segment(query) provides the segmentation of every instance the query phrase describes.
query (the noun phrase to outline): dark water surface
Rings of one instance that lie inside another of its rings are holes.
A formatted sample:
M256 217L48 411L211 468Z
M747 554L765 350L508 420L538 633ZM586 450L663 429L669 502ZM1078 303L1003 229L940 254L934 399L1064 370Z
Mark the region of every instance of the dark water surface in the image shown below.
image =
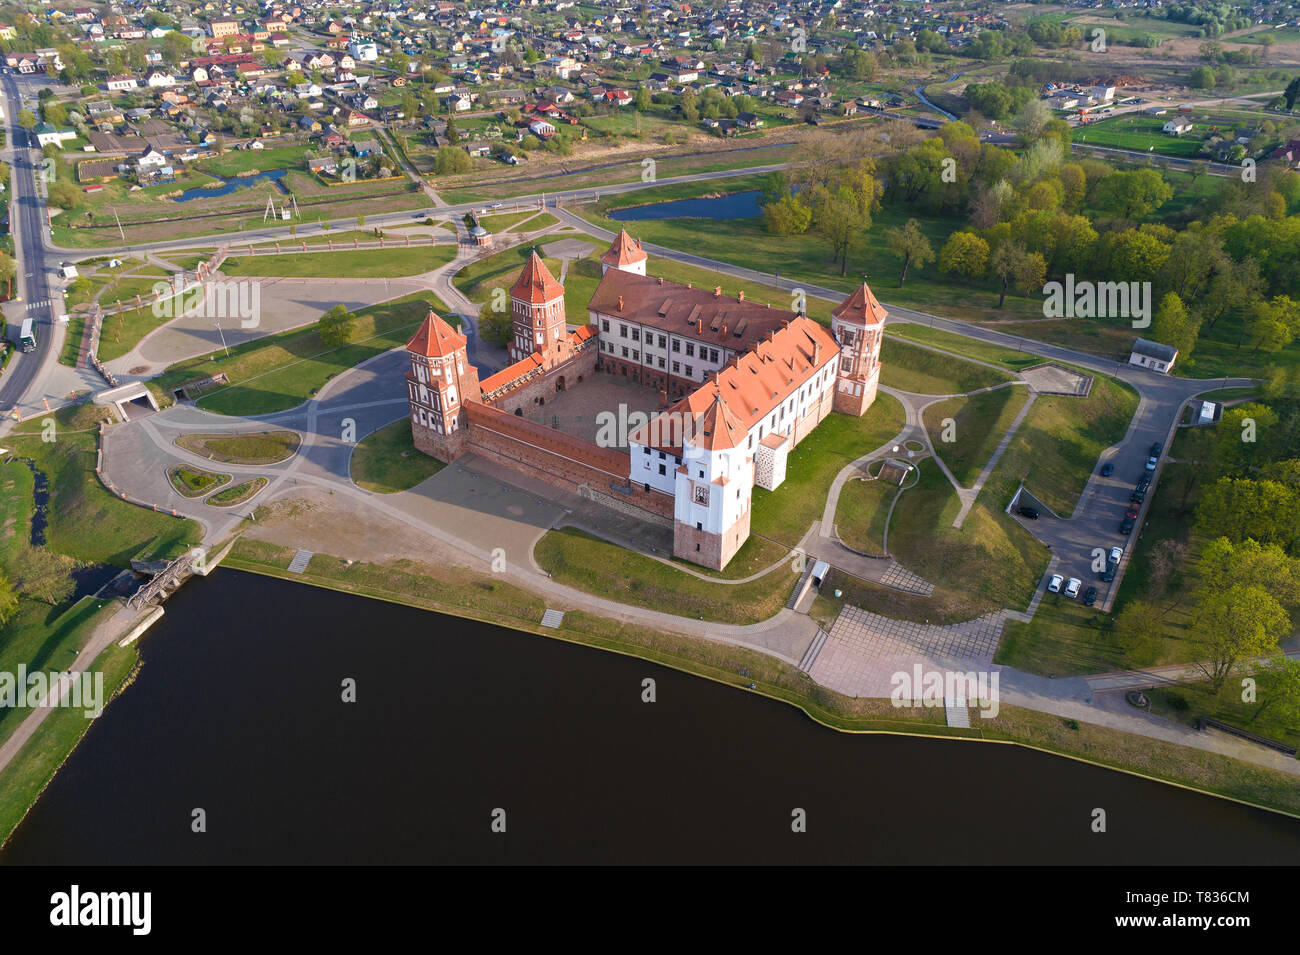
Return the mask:
M763 213L760 207L761 190L749 190L710 198L694 198L668 201L612 210L608 214L611 219L618 221L641 221L680 218L704 218L720 220L756 217Z
M1295 863L1300 857L1300 822L1284 817L1018 747L901 737L844 735L822 728L791 707L629 658L423 612L224 569L186 585L143 641L144 666L134 685L108 707L0 856L5 863L471 862L1188 863ZM1093 834L1090 814L1098 806L1107 812L1108 832ZM644 677L656 679L658 703L639 702ZM794 808L807 810L807 833L789 831ZM357 703L340 702L343 679L357 680ZM507 834L490 832L491 812L506 810ZM206 810L207 833L191 833L191 812Z

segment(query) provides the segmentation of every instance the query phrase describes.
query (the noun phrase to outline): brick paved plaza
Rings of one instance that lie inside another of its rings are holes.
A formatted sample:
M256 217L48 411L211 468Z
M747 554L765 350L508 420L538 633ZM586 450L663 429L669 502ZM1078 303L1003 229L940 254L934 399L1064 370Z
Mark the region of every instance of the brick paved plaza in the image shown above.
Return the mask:
M661 410L658 391L635 384L623 378L598 373L580 382L566 382L566 389L547 396L544 405L535 406L525 415L528 419L564 432L585 441L595 443L599 428L598 415L606 411L619 415L620 405L626 406L625 416L637 412L651 413ZM617 436L625 441L627 428Z

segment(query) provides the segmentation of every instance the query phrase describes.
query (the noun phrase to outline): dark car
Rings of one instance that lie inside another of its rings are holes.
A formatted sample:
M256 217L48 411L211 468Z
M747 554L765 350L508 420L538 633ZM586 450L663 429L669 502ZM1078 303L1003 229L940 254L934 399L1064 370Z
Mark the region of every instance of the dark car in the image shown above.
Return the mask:
M1100 476L1106 477L1112 474L1114 467L1112 462L1105 462L1100 469Z
M1133 530L1134 522L1132 518L1125 517L1121 523L1119 530L1121 534L1127 535Z
M1146 491L1140 487L1137 488L1131 493L1130 500L1137 503L1143 503Z
M1095 586L1091 586L1083 593L1082 601L1086 606L1090 606L1094 605L1097 597L1097 589Z
M1152 443L1149 454L1153 457L1157 457L1161 454L1163 446L1162 443L1157 441Z
M1031 507L1023 506L1018 508L1018 513L1025 518L1032 520L1037 520L1040 516L1039 511Z
M1116 565L1112 563L1108 562L1105 569L1100 576L1102 580L1108 582L1113 581L1115 574Z
M1137 483L1137 489L1144 492L1148 490L1151 484L1151 479L1149 475L1144 474Z

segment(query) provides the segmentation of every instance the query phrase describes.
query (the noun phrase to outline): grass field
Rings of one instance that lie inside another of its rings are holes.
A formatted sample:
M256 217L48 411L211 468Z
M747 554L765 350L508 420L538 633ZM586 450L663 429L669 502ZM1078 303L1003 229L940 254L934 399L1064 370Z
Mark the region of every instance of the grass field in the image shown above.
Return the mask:
M205 501L207 505L215 507L228 507L240 504L252 498L268 484L268 478L259 477L224 488L208 497Z
M734 624L755 623L772 617L784 606L798 577L791 564L784 562L764 576L745 584L729 584L705 580L571 527L548 531L535 546L534 559L557 581L594 594L666 613Z
M899 486L891 482L879 480L850 480L844 484L837 504L836 525L841 540L851 548L867 554L880 555L885 554L885 531L890 508L900 491Z
M1124 437L1137 406L1137 395L1129 386L1098 374L1087 398L1044 395L1038 397L984 488L980 499L997 508L1005 506L1021 478L1036 497L1062 518L1070 516L1102 452Z
M964 397L949 399L930 406L924 412L924 422L934 448L963 487L971 488L1014 419L1028 399L1027 389L1020 386L1011 386Z
M98 426L104 411L90 404L55 411L56 441L42 441L44 429L39 420L22 425L6 436L5 446L21 456L32 459L49 479L51 495L48 510L47 545L53 550L79 560L127 566L132 556L174 557L199 540L199 528L194 523L130 504L106 490L95 475Z
M26 465L18 461L0 462L0 499L0 567L12 571L15 557L24 552L30 540L30 523L34 505L34 477Z
M430 308L447 315L446 306L430 293L419 293L359 311L354 342L335 348L326 348L314 326L274 335L232 348L228 357L220 353L180 362L149 384L162 403L168 401L172 389L196 377L225 373L232 384L206 393L198 402L200 407L220 414L243 415L263 414L295 407L316 393L330 379L365 360L406 343Z
M196 498L231 480L231 476L227 474L218 474L186 466L177 466L168 470L169 481L177 492L188 498Z
M886 342L891 337L899 337L915 341L948 351L954 354L1005 367L1016 372L1043 362L1041 357L928 326L901 322L887 325Z
M236 255L226 258L221 271L230 276L347 277L352 278L375 277L399 277L427 272L447 263L455 256L456 250L452 244L404 246L399 243L384 249L358 249L303 253Z
M1097 121L1075 131L1074 141L1090 145L1131 150L1185 158L1197 156L1209 128L1197 123L1190 132L1177 136L1161 131L1164 123L1178 114L1172 112L1168 115L1152 117L1127 115Z
M813 521L821 518L830 484L839 471L854 460L878 448L901 431L905 421L903 406L892 396L881 393L861 419L832 412L807 436L788 453L786 480L774 492L754 487L752 503L751 532L777 541L789 547L796 546Z
M443 468L444 463L416 449L413 443L411 423L406 416L367 435L356 446L350 459L351 479L362 489L379 493L395 493L414 487Z
M1009 375L965 361L959 358L915 346L899 339L886 338L881 347L881 384L914 393L939 395L959 394L1001 383L1012 379Z
M224 434L185 434L178 437L175 442L179 447L217 462L250 465L266 465L281 462L294 454L300 443L299 434L291 431L267 431L263 432L232 435Z

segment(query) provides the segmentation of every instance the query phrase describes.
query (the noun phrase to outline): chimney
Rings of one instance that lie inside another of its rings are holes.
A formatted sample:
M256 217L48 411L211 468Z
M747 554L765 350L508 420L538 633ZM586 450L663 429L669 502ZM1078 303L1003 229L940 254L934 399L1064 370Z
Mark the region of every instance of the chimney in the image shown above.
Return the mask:
M789 327L789 320L782 320L781 327L783 330Z
M727 335L728 326L724 323L721 328L721 334L725 337L726 333Z
M813 367L820 365L820 359L821 345L820 341L814 342Z
M664 280L662 276L658 277L658 281L657 284L662 286L664 282Z
M737 300L743 302L745 299L745 294L743 289L738 292L737 296Z
M624 308L624 300L623 296L619 296L617 302L617 310L621 312Z
M717 298L721 296L721 286L715 286L714 291L714 297Z
M697 334L702 334L702 319L697 319L696 325L697 327Z

